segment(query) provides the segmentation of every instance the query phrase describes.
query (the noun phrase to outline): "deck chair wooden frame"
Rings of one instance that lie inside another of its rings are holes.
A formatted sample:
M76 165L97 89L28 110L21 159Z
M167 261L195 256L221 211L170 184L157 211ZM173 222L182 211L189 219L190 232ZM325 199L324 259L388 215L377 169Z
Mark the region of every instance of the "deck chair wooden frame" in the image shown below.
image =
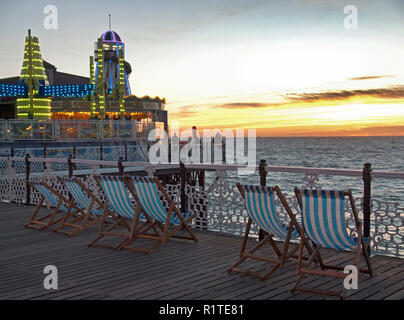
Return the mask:
M304 287L300 285L305 275L316 275L344 279L348 274L343 273L344 267L342 266L328 264L324 263L320 250L322 247L312 239L311 240L304 228L303 217L303 211L302 212L302 216L301 239L299 247L298 262L298 270L299 278L292 292L304 292L322 295L335 296L344 299L347 291L343 288L340 292L310 288ZM362 232L362 223L359 221L358 212L354 202L353 196L351 191L343 191L343 197L348 196L355 222L355 231L357 235L356 249L352 252L341 250L349 254L354 253L355 257L354 264L359 273L364 273L369 274L372 278L373 272L369 255L370 237L365 241ZM314 249L305 265L304 266L302 260L303 250L303 244L305 240L311 242ZM303 210L302 206L302 200L301 189L295 188L294 192L297 198L300 208ZM359 268L363 257L365 257L367 268ZM318 262L317 267L313 267L312 265L314 261ZM342 282L340 287L343 287Z
M278 186L273 186L272 190L278 196L290 219L290 220L287 230L287 235L283 245L283 249L280 248L274 238L274 234L272 234L266 230L263 230L265 235L264 239L259 242L252 249L247 249L247 243L251 227L253 220L249 214L248 220L240 252L240 259L228 269L228 272L235 272L255 277L261 279L262 281L266 279L285 264L290 258L297 258L298 246L290 250L290 242L292 238L292 233L294 229L300 234L300 226L297 221L295 216L287 202L285 197ZM266 273L260 273L239 268L239 266L248 259L253 259L266 262L273 264ZM254 253L268 243L272 249L278 258L274 258ZM239 182L236 185L245 202L245 189ZM303 242L309 252L312 252L312 249L307 241Z
M104 212L101 219L101 223L100 223L97 237L92 242L88 244L88 247L98 247L115 249L120 249L123 244L129 239L134 232L144 232L146 226L153 222L146 216L147 221L142 224L136 223L135 225L134 220L136 216L136 209L130 202L130 210L133 210L132 217L129 215L123 215L119 210L113 209L115 207L111 200L108 200L109 195L104 188L101 180L103 177L94 176L94 178L100 188L104 193L106 200L104 207ZM103 238L108 236L117 237L123 239L116 245L112 245L100 243ZM114 223L107 227L106 221L108 218L112 218ZM115 179L120 179L126 188L123 178L114 176ZM124 201L130 201L128 197ZM133 230L132 228L138 228Z
M82 191L84 191L87 195L87 197L90 201L88 208L79 205L79 201L69 192L72 197L70 203L68 210L62 220L60 227L59 227L53 231L59 233L64 234L70 237L76 235L82 231L100 222L103 215L98 215L94 214L93 210L104 211L104 204L76 177L71 178L74 183L78 184ZM65 182L61 177L57 177L59 182L66 186ZM74 229L70 231L65 229Z
M41 193L42 197L39 203L35 209L29 221L24 227L38 230L42 231L48 229L62 221L64 216L67 212L70 201L65 197L48 184L44 182L37 183L31 182L27 182L31 189L34 189ZM47 200L50 201L38 190L36 186L42 186L53 195L56 196L55 199L56 203L50 203L55 206L50 213L42 217L38 217L40 211Z
M134 224L130 238L126 242L122 244L121 249L125 249L139 251L148 254L152 253L156 248L165 243L171 238L176 238L188 240L191 240L197 243L198 239L188 224L196 217L196 213L186 218L183 217L183 215L177 207L163 186L157 178L143 177L138 177L139 179L143 179L149 183L154 183L161 192L169 205L168 211L164 209L165 213L165 217L164 221L154 219L153 214L150 210L142 206L142 200L138 194L131 178L127 176L124 176L125 182L129 190L136 201L136 208ZM155 241L155 244L151 247L147 248L138 246L134 248L133 243L139 239L143 239ZM148 217L148 225L141 230L138 227L139 217L141 213ZM180 223L170 230L171 221L174 216L178 217ZM183 229L187 232L189 236L177 235L178 232ZM157 200L161 205L160 199ZM149 231L154 231L154 233L150 233Z

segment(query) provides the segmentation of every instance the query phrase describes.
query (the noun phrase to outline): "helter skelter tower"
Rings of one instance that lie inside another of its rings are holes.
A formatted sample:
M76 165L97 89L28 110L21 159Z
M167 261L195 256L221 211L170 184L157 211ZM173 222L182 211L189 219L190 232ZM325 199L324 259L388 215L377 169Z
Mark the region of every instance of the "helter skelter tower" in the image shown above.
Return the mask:
M108 96L114 100L119 100L119 109L120 117L123 118L125 114L124 97L130 95L131 91L128 79L131 72L131 67L129 63L125 62L125 45L118 34L111 30L104 32L95 44L94 54L94 58L90 57L90 81L95 84L96 90L95 92L96 96L92 102L91 109L92 115L96 110L96 102L98 102L98 107L101 118L105 118L105 101Z
M31 36L31 30L28 30L28 35L26 38L23 64L19 84L26 86L28 95L26 97L17 99L17 118L22 119L49 119L51 116L51 99L38 95L39 87L48 84L48 81L41 55L38 38Z

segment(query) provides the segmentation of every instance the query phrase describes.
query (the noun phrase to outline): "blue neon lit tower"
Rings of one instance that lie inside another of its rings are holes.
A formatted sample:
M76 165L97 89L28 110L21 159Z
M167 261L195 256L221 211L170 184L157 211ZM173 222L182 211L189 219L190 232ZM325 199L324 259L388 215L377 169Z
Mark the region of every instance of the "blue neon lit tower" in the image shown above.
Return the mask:
M131 72L132 72L130 64L124 61L120 63L120 58L125 60L125 45L118 34L114 31L110 30L102 34L101 39L102 48L101 49L98 41L95 45L94 55L95 59L95 79L98 79L100 71L104 73L104 82L106 90L106 95L111 95L118 99L120 93L124 96L130 95L131 91L128 79ZM99 53L100 48L103 52L104 61L101 61L102 59ZM123 78L122 88L120 88L120 78ZM100 68L101 63L104 65Z

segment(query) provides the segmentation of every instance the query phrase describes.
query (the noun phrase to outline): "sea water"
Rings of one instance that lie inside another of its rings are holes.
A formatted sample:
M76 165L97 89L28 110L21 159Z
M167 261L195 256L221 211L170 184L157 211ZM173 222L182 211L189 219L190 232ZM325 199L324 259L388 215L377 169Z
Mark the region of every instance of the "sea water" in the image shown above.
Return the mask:
M293 138L271 138L257 137L256 142L256 159L257 165L261 159L265 159L269 166L290 166L345 169L362 170L365 163L371 163L373 171L404 172L404 137L327 137ZM404 205L404 179L372 179L372 197L378 200L392 202ZM317 185L324 189L351 189L355 197L363 196L363 182L361 177L344 177L328 175L320 175ZM279 185L281 189L288 193L293 192L293 187L300 187L305 185L304 174L270 172L267 177L267 185ZM227 171L227 179L230 183L259 184L259 174L240 175L235 171ZM208 173L207 183L212 183L214 173Z

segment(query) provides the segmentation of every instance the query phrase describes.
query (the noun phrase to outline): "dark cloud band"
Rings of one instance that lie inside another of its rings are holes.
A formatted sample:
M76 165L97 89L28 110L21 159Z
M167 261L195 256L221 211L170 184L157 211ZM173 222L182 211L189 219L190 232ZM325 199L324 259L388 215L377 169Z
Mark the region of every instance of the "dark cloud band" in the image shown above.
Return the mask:
M388 78L392 78L396 76L390 75L375 75L373 76L365 76L349 78L349 80L355 80L353 81L362 80L370 80L375 79Z
M386 88L371 89L359 90L348 90L330 91L315 93L290 93L282 96L292 102L312 102L324 100L344 100L353 98L366 97L370 97L384 99L404 99L404 85L403 85Z

